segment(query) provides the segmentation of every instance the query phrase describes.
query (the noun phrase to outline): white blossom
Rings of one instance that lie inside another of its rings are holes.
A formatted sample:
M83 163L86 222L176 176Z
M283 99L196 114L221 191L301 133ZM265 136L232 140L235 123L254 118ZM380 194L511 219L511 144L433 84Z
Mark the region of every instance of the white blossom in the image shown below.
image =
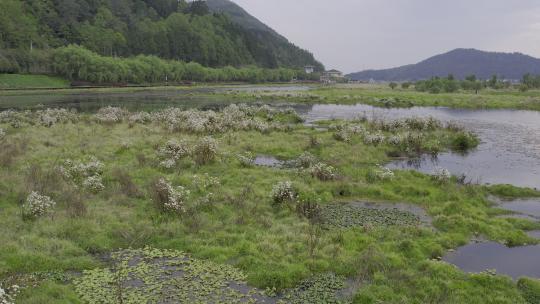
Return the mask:
M34 191L30 193L22 207L23 216L29 218L34 218L42 216L49 212L56 204L50 197L42 195Z

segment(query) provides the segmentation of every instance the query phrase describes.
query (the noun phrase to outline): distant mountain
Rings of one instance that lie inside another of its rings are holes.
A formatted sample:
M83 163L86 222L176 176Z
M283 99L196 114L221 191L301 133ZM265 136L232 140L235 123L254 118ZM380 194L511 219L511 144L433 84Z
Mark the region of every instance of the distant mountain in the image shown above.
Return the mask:
M250 50L258 62L264 62L268 66L285 66L302 68L303 66L312 65L316 67L316 70L323 71L325 67L314 58L313 54L291 43L284 37L268 26L251 15L241 7L233 2L228 0L207 0L206 2L211 11L215 13L225 13L232 21L246 30L250 35L249 41L256 41L248 45Z
M435 56L416 64L408 65L395 68L379 70L368 70L347 75L352 79L357 80L396 81L411 81L427 79L436 76L442 77L452 74L458 79L462 79L469 75L473 74L482 79L487 79L496 74L500 78L515 80L521 79L525 73L540 74L540 59L519 53L510 53L488 52L472 49L456 49L447 53Z

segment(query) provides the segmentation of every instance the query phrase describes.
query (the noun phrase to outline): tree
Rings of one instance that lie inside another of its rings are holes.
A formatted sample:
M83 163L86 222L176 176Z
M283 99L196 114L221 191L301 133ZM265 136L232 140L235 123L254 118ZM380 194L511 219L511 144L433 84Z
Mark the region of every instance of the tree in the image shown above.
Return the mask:
M409 88L411 85L411 83L409 82L405 82L401 84L401 87L404 89L409 89Z
M389 85L389 86L393 91L398 85L398 84L394 82L391 82Z
M190 3L189 4L185 12L189 14L203 16L209 14L210 12L209 8L205 0L197 0Z

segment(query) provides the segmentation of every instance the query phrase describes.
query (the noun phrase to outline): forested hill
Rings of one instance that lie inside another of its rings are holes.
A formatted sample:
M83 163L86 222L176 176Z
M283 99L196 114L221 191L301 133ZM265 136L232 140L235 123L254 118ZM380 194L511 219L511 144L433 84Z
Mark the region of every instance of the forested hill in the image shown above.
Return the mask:
M463 79L470 75L475 75L480 79L487 79L495 75L500 79L520 80L526 73L535 74L540 74L540 59L518 53L508 53L488 52L472 49L457 49L447 53L435 56L416 64L391 69L379 70L369 70L348 75L351 78L357 80L368 80L372 79L382 81L411 81L427 79L434 77L445 77L450 74L459 79Z
M312 54L293 45L273 31L259 31L239 22L233 22L229 16L230 10L216 8L221 7L234 7L234 11L242 11L244 15L252 18L251 22L259 22L237 6L225 0L213 0L209 3L214 10L210 10L206 1L187 2L183 0L0 0L0 61L10 61L14 55L8 51L17 49L16 53L31 49L52 49L71 44L78 44L101 55L126 57L142 54L188 62L194 61L208 67L255 65L267 68L287 67L298 68L311 64L323 68L314 58Z

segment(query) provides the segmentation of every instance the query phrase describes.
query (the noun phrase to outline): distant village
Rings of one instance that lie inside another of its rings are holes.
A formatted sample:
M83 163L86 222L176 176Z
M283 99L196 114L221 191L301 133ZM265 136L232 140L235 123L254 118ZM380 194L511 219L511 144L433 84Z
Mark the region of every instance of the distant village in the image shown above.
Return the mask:
M352 80L346 77L345 76L341 71L335 69L331 69L331 70L321 72L320 79L319 81L324 84L347 83L359 83L363 81ZM314 66L309 65L304 67L305 73L308 74L312 74L316 72Z

